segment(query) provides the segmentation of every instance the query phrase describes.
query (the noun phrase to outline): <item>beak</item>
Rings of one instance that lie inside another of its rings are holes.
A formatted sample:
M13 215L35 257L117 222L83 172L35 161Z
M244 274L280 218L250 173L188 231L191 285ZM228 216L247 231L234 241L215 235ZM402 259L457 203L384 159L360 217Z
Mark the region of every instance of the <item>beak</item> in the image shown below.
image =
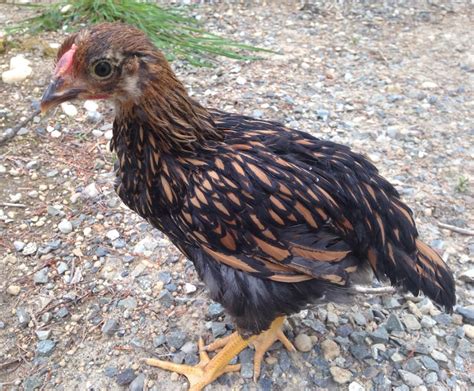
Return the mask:
M84 88L78 88L74 86L67 82L67 80L60 76L55 76L49 85L47 89L43 95L40 105L41 113L43 114L60 104L67 101L77 98L80 93L84 92Z

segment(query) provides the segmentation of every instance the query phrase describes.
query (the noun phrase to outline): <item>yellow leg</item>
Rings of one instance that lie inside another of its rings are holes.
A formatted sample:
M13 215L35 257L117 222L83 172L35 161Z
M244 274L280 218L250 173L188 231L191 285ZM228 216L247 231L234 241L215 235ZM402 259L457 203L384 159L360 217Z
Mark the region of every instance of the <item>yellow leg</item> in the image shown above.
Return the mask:
M249 345L248 344L256 337L252 337L246 340L236 333L230 336L225 338L226 342L225 346L211 360L207 355L202 338L199 339L199 345L200 363L195 366L183 365L155 359L146 359L145 363L149 365L181 374L187 377L190 384L190 391L199 391L212 382L224 373L236 371L240 371L240 364L234 365L227 365L233 358Z
M254 381L257 381L259 377L261 369L261 364L265 353L273 344L275 342L279 340L285 347L288 351L292 352L297 351L293 345L283 333L282 328L285 318L286 317L277 317L272 323L269 329L254 337L251 343L255 347L254 366ZM230 339L234 338L239 334L235 331L232 335L219 339L204 348L208 351L214 351L226 345Z

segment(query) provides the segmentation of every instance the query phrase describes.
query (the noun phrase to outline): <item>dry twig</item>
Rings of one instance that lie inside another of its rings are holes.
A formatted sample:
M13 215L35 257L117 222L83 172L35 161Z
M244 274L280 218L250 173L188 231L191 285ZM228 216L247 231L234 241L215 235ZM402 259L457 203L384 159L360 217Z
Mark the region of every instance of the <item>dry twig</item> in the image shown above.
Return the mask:
M463 235L474 236L474 230L470 229L467 229L451 225L439 222L438 221L438 226L442 228L447 229L452 231Z
M12 131L5 134L0 138L0 146L5 144L10 140L14 138L19 131L19 130L25 126L31 121L32 121L34 117L40 114L40 110L35 110L33 113L20 123L13 128Z

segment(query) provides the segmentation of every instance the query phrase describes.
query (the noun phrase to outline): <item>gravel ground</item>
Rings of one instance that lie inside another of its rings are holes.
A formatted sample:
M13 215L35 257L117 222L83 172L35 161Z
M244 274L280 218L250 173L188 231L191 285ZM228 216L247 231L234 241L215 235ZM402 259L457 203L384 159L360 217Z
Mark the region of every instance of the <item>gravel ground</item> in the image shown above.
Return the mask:
M428 3L415 8L382 6L360 8L283 5L258 6L242 5L200 6L194 11L212 31L281 52L259 61L247 63L221 59L215 69L196 69L177 62L173 66L193 95L206 105L275 120L346 145L369 156L413 208L422 237L440 252L456 274L458 305L452 315L441 313L427 299L401 295L361 296L351 305L327 304L306 310L288 320L288 333L300 352L291 355L276 345L267 355L259 383L251 381L251 349L240 353L241 373L223 376L207 390L301 390L305 389L378 390L466 390L472 387L474 369L472 361L474 330L473 259L473 119L474 33L469 27L474 14L472 5ZM77 103L45 119L36 118L11 142L0 149L0 390L86 390L186 390L185 378L141 365L140 358L154 356L195 364L198 335L209 341L232 331L232 325L218 304L210 302L190 262L180 255L167 239L123 206L112 190L113 157L108 150L113 115L110 106L100 102L98 107ZM37 38L19 37L14 47L0 55L0 71L7 71L10 58L20 53L32 62L33 76L16 85L1 84L0 125L4 130L17 124L35 108L52 69L51 46L62 41L62 34L48 33ZM26 11L0 4L0 24L24 16ZM439 222L467 230L465 236L439 226Z

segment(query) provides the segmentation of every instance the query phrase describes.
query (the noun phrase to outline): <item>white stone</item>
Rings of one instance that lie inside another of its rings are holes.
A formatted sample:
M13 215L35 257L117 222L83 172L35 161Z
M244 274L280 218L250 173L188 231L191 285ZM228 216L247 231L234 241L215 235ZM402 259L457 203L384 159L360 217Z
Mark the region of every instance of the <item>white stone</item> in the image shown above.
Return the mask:
M365 391L365 390L364 386L363 386L357 382L354 381L349 384L348 390L351 391Z
M71 232L72 232L73 228L72 223L69 221L65 219L64 219L58 224L58 228L62 233L67 234Z
M22 194L20 193L16 193L14 194L10 194L9 197L11 201L15 203L16 202L20 201L22 197Z
M93 132L92 133L94 137L99 138L103 136L103 132L101 130L95 129L91 131Z
M105 139L110 140L113 138L113 131L111 130L107 130L104 134Z
M98 105L95 101L91 100L86 100L84 103L83 107L88 111L97 111L98 107Z
M75 117L78 113L78 111L76 107L72 104L68 102L65 102L61 104L61 108L64 113L65 114L70 117Z
M462 326L466 336L471 339L474 339L474 326L472 325L466 324Z
M20 55L15 56L10 59L10 69L12 69L26 67L30 66L30 61L25 58L22 54L18 54Z
M94 198L99 195L99 191L96 186L95 183L92 183L87 186L84 189L82 193L87 197L90 198Z
M112 229L106 233L106 237L110 240L112 241L118 239L120 237L120 233L115 229Z
M57 138L61 137L62 133L58 130L53 130L50 134L51 137L53 138Z
M237 84L242 85L246 84L246 79L244 77L240 76L236 79Z
M427 81L422 83L421 87L425 89L434 89L438 88L438 85L436 83L429 81Z
M186 294L189 294L194 293L197 289L198 288L194 285L189 283L186 283L184 287L184 290Z
M17 285L9 285L7 289L7 293L13 296L17 296L20 292L21 291L21 287Z
M2 79L4 83L8 84L12 84L24 81L27 77L31 75L32 71L32 67L26 66L24 67L16 68L6 71L2 73Z

